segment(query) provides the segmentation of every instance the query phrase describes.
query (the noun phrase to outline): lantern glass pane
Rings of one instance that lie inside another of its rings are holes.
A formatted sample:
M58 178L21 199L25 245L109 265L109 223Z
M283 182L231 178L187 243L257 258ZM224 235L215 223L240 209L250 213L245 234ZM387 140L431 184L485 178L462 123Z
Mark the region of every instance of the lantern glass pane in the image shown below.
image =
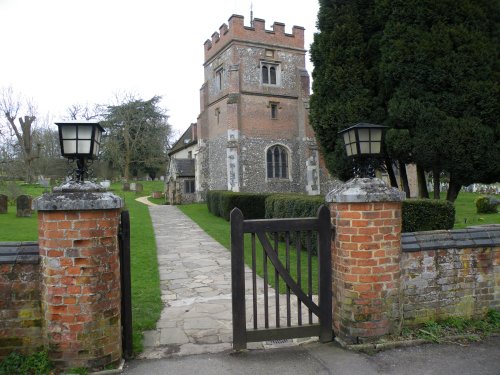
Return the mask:
M78 154L90 154L91 152L91 141L89 140L80 140L79 138L78 143Z
M64 154L75 154L76 152L76 140L63 140L63 150Z
M345 145L347 156L351 156L352 152L351 149L351 145L349 144L347 144Z
M356 143L351 143L350 148L351 146L351 156L353 155L357 155L358 151L357 153L357 148Z
M92 126L86 125L80 125L78 129L78 138L81 139L89 139L89 141L92 137Z
M347 132L343 134L344 142L345 145L348 145L350 142L349 137L349 133Z
M368 128L360 128L359 130L358 128L358 133L360 143L361 142L366 142L370 140L370 132Z
M371 151L372 154L377 154L381 152L381 143L380 141L378 142L372 142L371 147L372 148Z
M380 142L382 137L382 130L380 129L371 129L371 137L372 141Z
M63 140L66 139L76 139L76 126L72 125L68 126L60 126Z
M360 142L360 153L363 154L369 154L370 152L370 143L368 142Z
M98 129L96 129L96 134L95 139L97 143L100 143L101 139L102 132Z

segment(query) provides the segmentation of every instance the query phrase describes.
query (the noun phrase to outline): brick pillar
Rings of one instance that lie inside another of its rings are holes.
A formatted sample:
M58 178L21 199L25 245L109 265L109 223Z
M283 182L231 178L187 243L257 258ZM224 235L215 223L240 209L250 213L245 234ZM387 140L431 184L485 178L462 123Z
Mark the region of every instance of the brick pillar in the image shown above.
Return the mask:
M54 193L44 195L35 201L39 222L39 245L41 258L43 334L45 343L51 358L59 368L85 367L91 369L100 369L107 365L117 363L122 359L120 311L121 307L119 262L117 234L120 211L123 204L122 199L109 192L105 192L97 185L88 182L83 184L70 183L54 188Z
M388 187L381 179L355 178L328 193L326 200L330 203L331 217L336 230L336 238L332 243L333 293L333 329L338 339L349 344L367 342L387 334L396 332L399 328L400 310L399 294L401 243L401 203L404 198L404 192Z

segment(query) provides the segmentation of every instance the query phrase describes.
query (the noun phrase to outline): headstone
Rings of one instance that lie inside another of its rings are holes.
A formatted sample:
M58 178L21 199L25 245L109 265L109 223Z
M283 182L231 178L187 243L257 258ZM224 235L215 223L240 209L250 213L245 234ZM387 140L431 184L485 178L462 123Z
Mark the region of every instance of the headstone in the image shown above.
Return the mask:
M124 182L126 183L123 183L122 190L125 191L130 191L130 184L128 182Z
M166 180L165 179L165 176L161 176L160 179L162 181Z
M31 206L32 208L32 197L27 195L21 195L17 198L16 202L17 208L17 212L16 216L19 217L31 217L32 211Z
M110 188L110 181L108 180L104 180L100 182L100 184L103 188L108 189Z
M136 184L137 183L134 182L130 183L130 189L131 191L135 191L136 189Z
M163 197L163 193L160 191L153 191L152 194L152 198L159 199L161 199Z
M135 189L136 193L141 193L143 190L143 185L140 183L136 183L135 186L136 184Z
M8 197L5 195L1 194L0 197L0 214L6 214L8 210Z

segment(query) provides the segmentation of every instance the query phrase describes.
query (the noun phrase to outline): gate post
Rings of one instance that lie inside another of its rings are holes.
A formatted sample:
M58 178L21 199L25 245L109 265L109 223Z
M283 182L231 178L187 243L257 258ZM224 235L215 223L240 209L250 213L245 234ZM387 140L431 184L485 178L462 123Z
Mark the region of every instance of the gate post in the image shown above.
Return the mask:
M101 369L108 365L117 363L121 360L120 273L117 235L120 211L123 205L122 199L109 192L105 192L100 186L89 182L80 184L71 182L55 188L53 193L43 195L33 203L38 212L39 230L39 247L41 255L43 335L45 345L49 351L49 355L59 368L85 367L91 369Z
M332 254L333 328L337 338L348 344L368 342L386 334L394 333L399 330L400 308L399 288L400 279L401 233L401 206L405 196L403 192L387 186L381 179L355 178L333 190L327 195L326 200L330 205L332 221L336 229L336 235L332 245Z

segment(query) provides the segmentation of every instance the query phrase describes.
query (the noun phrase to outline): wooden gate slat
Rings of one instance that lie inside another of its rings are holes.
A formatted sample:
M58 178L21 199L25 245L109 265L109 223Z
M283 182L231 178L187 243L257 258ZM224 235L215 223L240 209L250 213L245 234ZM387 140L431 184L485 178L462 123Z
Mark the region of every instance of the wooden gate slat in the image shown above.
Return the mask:
M256 220L244 220L241 211L235 208L231 213L231 250L233 305L233 346L235 350L245 349L248 342L318 336L321 342L331 341L333 334L332 327L331 276L331 256L330 251L331 235L330 211L323 205L318 211L316 218ZM244 233L251 233L252 249L253 329L246 329L244 250ZM264 305L264 328L259 329L257 322L256 243L256 235L262 246ZM312 240L313 232L318 234L318 273L319 299L317 304L313 301L312 282ZM269 289L268 258L275 270L275 296L276 328L269 328ZM301 258L302 248L301 232L306 232L307 270L307 292L302 290L302 262ZM280 277L286 284L286 327L280 327L280 297L279 293ZM295 232L295 244L297 255L297 283L291 275L290 246L291 234ZM297 296L297 326L291 326L291 291ZM283 264L279 257L279 237L281 232L285 232L285 259ZM302 303L308 308L309 324L303 326L302 317ZM318 317L319 323L313 323L313 313Z
M280 261L277 258L273 251L269 251L271 248L270 244L267 238L263 232L256 232L257 236L261 242L263 248L266 253L274 266L277 269L281 276L293 292L300 298L302 302L318 316L321 316L321 312L318 306L309 298L304 294L299 286L295 282L284 268Z

